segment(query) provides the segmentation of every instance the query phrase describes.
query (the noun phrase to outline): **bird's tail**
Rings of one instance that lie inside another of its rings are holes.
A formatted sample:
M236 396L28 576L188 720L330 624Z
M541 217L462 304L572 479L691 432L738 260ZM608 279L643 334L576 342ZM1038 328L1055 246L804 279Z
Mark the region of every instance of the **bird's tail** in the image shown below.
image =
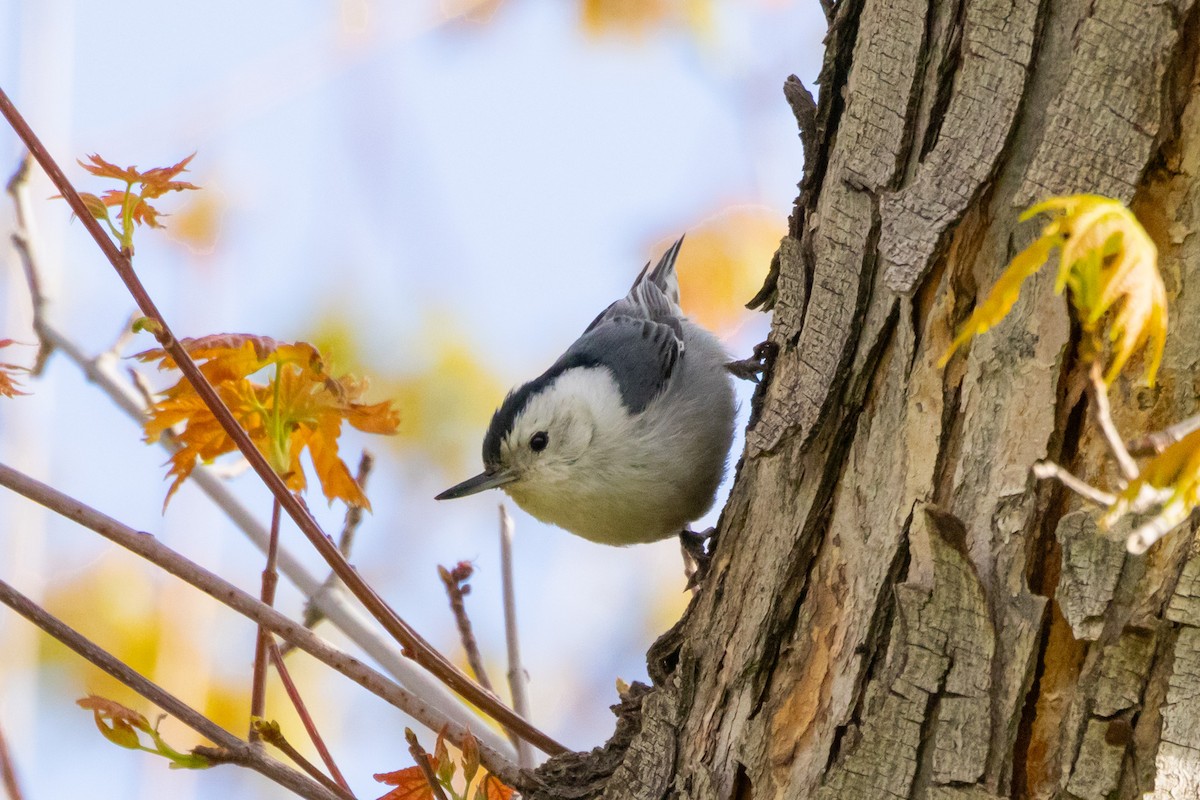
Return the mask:
M634 282L631 292L644 280L648 280L660 288L672 302L678 305L679 299L679 293L677 277L675 271L675 263L684 238L682 234L679 239L663 254L655 267L650 271L650 262L647 263Z

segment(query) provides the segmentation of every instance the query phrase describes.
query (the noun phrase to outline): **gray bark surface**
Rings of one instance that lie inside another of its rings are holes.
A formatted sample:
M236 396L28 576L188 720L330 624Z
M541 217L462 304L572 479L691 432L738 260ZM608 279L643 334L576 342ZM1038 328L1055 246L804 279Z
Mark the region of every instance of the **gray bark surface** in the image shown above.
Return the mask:
M1170 298L1171 332L1156 389L1123 377L1110 393L1117 424L1131 436L1195 414L1200 392L1200 9L1194 0L840 0L835 7L815 115L795 85L787 93L805 129L807 165L794 212L760 300L774 311L771 340L780 349L759 396L709 574L682 620L648 654L653 687L634 687L618 709L618 733L601 749L554 759L532 778L527 797L723 800L826 798L1200 798L1200 545L1187 525L1139 558L1099 533L1093 512L1053 483L1035 481L1028 469L1038 459L1053 458L1099 486L1116 475L1087 413L1076 339L1050 269L1028 282L1010 316L943 368L936 366L954 331L1040 224L1017 222L1026 205L1053 194L1108 194L1130 204L1156 241Z

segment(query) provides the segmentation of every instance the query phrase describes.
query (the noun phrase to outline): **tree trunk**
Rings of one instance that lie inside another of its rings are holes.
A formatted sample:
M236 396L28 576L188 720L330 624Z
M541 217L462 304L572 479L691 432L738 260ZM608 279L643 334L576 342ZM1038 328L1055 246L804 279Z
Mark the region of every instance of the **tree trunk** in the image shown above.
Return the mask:
M1010 316L942 370L936 365L957 326L1039 224L1019 225L1020 210L1046 196L1088 192L1129 202L1156 241L1171 302L1171 331L1157 389L1121 379L1111 393L1117 424L1130 435L1196 414L1200 346L1200 139L1200 4L1185 0L840 0L828 37L820 106L811 114L796 83L789 86L804 131L809 161L790 225L761 298L774 310L771 339L780 349L755 411L710 572L681 623L650 650L651 688L634 687L624 699L614 740L592 754L554 759L538 775L546 787L528 796L711 800L730 798L1200 798L1200 550L1188 525L1139 558L1097 532L1093 512L1054 483L1034 480L1029 466L1048 456L1101 486L1114 473L1086 408L1077 339L1049 270L1029 282Z

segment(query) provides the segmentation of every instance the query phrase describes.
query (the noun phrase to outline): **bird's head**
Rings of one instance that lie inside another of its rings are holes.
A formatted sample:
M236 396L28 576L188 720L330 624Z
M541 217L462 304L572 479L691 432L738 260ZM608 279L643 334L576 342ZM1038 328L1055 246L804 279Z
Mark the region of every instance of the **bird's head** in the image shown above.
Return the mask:
M438 500L459 498L492 488L502 488L520 503L553 493L588 469L588 463L598 440L616 439L629 419L611 372L603 367L589 365L551 371L511 392L494 415L482 444L485 471L437 495Z

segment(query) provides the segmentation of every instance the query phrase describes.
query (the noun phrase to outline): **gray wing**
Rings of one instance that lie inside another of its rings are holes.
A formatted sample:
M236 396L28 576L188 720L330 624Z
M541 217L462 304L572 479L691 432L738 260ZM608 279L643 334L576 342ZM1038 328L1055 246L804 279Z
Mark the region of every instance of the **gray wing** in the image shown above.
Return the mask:
M681 310L678 305L678 285L675 273L675 264L683 239L682 235L663 255L652 271L648 262L636 279L627 295L613 303L598 316L564 355L564 359L574 363L604 366L611 370L618 384L625 405L632 412L640 412L664 389L684 351Z
M571 346L561 359L564 368L571 366L604 366L613 373L624 403L631 413L641 412L665 388L683 352L682 332L679 317L672 317L671 324L627 316L613 316L599 320L578 340Z

